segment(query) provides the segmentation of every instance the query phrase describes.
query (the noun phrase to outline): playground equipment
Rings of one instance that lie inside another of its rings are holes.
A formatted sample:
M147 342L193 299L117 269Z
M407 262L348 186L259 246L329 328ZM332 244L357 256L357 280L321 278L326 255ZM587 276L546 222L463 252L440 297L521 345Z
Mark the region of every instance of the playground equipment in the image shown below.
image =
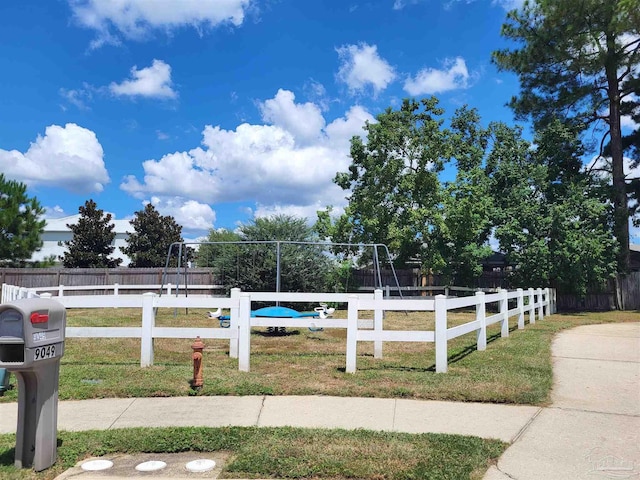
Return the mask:
M313 312L300 312L290 308L279 306L275 306L265 307L251 312L251 317L284 318L320 318L324 319L331 315L335 312L335 308L329 307L325 304L321 304L321 306L315 307ZM208 317L214 319L218 319L222 328L228 328L230 325L230 317L227 315L223 315L219 307L217 310L208 312ZM284 333L285 327L268 327L268 333ZM310 331L322 331L322 328L310 327Z
M188 296L188 272L189 262L187 258L189 245L233 245L244 247L251 245L273 245L275 249L276 264L275 281L275 292L281 292L281 254L282 246L287 245L312 246L321 247L328 252L335 251L341 248L349 251L370 249L375 279L374 283L376 288L384 288L381 271L380 250L386 257L386 261L392 273L394 282L401 298L402 296L398 279L388 247L384 244L333 243L327 242L313 242L267 240L263 241L232 241L210 242L174 242L169 247L161 281L160 296L167 281L169 266L176 250L177 250L177 273L178 277L176 283L175 296L179 296L183 290L185 296Z
M8 371L4 368L0 368L0 395L1 397L4 393L4 392L10 389L10 378L9 380L10 375Z

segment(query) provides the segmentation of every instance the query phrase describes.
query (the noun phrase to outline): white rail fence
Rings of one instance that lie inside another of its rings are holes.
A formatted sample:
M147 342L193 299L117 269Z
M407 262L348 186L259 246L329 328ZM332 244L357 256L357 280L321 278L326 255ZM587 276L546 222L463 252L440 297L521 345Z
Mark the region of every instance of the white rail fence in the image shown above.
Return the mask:
M136 285L138 284L121 284L116 283L109 285L97 285L69 286L63 285L44 287L32 287L27 290L38 294L47 293L61 297L65 296L65 292L71 293L91 291L101 291L114 296L123 295L123 292L137 290L143 292L148 292L153 291L168 295L183 294L190 296L194 295L194 292L202 291L207 292L214 290L223 290L225 286L217 285L178 285L169 283L164 285L156 284ZM23 287L16 287L11 285L3 284L3 290L2 299L5 295L4 285L7 285L7 291ZM195 295L202 295L202 293L195 293Z
M476 333L478 351L486 350L487 341L487 327L496 323L501 323L501 338L510 334L509 320L515 316L518 329L524 329L527 315L530 325L555 312L554 291L548 288L509 291L501 290L493 294L478 292L473 296L454 298L438 295L433 299L394 299L384 298L382 290L376 290L374 294L243 292L233 288L229 297L181 296L160 296L155 293L132 295L61 296L55 298L67 308L141 308L141 327L66 327L66 338L141 338L140 367L152 366L154 359L153 350L155 338L193 338L229 340L230 357L237 358L240 371L250 371L251 327L336 328L347 329L346 350L346 372L356 372L357 342L374 342L374 358L382 358L384 342L435 342L436 372L442 373L447 371L448 352L447 347L449 340L472 332ZM331 302L347 304L347 318L287 318L251 317L251 302L293 302L312 303ZM157 308L199 308L210 309L219 307L230 311L230 328L202 327L159 327L155 325L155 313ZM404 311L435 312L435 330L384 330L384 311ZM40 296L35 290L2 284L2 303L21 298L30 298ZM475 321L448 327L448 310L475 307ZM498 305L498 313L487 316L486 304ZM374 312L373 320L361 319L359 313L365 310ZM509 300L515 300L515 308L509 309Z

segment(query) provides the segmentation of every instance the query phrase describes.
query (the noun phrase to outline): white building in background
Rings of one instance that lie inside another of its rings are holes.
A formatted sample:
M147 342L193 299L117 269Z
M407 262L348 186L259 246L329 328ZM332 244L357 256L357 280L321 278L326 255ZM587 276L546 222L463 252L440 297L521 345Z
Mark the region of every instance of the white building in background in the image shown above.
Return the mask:
M55 219L48 219L41 237L43 244L42 248L31 256L31 261L40 261L44 260L54 254L58 262L58 256L63 256L66 250L64 242L72 240L73 234L67 224L76 224L81 214L74 215ZM116 247L111 257L123 259L121 266L127 266L130 262L130 258L123 254L119 247L126 247L125 241L128 237L127 231L133 231L133 228L128 220L114 220L112 219L110 223L114 224L114 231L116 235L112 245Z

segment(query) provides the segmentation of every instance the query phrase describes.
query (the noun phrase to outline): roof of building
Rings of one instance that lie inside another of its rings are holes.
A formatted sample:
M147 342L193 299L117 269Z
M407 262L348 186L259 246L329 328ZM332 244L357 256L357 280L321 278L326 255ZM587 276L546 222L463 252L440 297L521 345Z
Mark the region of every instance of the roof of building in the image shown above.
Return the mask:
M58 231L62 232L70 230L67 224L76 224L80 217L80 213L75 215L52 219L46 219L46 224L44 230L49 232ZM133 231L133 228L129 220L120 220L112 219L111 221L114 225L114 231L117 233L124 233Z

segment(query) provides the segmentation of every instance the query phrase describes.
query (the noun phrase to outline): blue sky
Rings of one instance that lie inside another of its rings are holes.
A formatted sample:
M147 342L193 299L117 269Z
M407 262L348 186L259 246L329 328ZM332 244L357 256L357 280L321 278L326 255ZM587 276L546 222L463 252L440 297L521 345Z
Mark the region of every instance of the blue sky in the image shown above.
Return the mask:
M255 215L286 213L310 217L326 205L345 206L345 193L331 182L336 172L348 168L349 137L361 133L364 122L406 97L438 96L448 115L464 103L478 109L485 123L498 119L513 124L513 114L504 104L519 90L514 74L499 73L490 61L491 52L506 45L499 32L507 10L520 4L511 0L377 0L373 1L229 0L121 0L108 2L97 0L6 0L0 8L0 56L4 65L0 80L0 170L8 177L25 182L52 218L74 214L89 197L118 219L127 219L151 201L162 214L175 216L186 238L195 238L213 227L231 228Z

